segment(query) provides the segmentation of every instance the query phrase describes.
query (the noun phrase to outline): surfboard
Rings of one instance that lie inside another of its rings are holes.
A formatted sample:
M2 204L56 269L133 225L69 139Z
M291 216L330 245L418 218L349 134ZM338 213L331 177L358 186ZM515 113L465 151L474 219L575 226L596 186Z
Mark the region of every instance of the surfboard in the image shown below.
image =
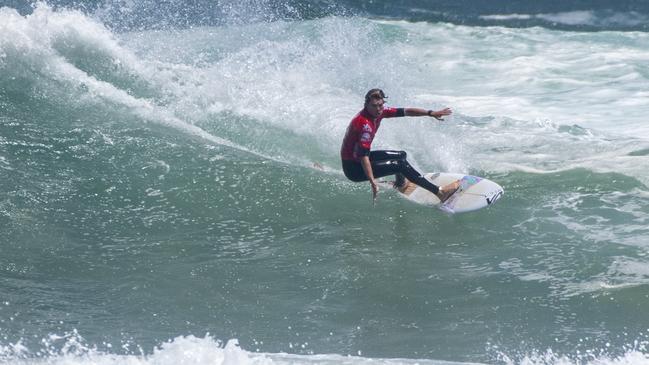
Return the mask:
M469 212L484 208L493 204L503 196L504 192L503 188L496 183L488 179L476 176L453 173L424 173L424 177L436 185L441 187L456 181L460 180L460 188L443 203L433 194L427 190L418 186L408 180L404 187L397 189L402 196L407 199L418 204L435 206L444 211L451 214Z

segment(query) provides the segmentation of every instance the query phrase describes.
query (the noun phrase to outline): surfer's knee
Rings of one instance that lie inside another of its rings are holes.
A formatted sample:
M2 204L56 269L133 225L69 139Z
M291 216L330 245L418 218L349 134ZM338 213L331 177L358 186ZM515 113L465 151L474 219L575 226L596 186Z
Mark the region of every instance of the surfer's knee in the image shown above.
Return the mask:
M400 172L405 174L405 170L409 167L409 164L405 158L397 158L399 159L395 159L394 162L398 167Z

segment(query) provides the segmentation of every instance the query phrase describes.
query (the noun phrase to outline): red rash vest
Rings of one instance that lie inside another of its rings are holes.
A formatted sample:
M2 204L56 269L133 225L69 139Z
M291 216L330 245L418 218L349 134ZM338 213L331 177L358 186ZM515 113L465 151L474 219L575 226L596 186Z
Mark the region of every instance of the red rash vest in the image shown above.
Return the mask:
M347 129L341 148L341 160L360 161L360 157L369 155L372 142L376 133L380 126L382 119L395 117L404 116L404 108L396 108L386 107L381 114L374 121L365 109L358 113L351 121Z

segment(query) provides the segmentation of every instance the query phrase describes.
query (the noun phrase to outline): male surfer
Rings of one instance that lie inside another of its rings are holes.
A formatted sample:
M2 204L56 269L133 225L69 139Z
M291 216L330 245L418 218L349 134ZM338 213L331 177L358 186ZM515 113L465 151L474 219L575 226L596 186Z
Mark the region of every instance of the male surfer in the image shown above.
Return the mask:
M342 143L341 152L342 165L345 176L353 182L370 181L373 196L375 200L379 190L375 178L383 177L389 175L396 175L395 187L402 189L408 184L405 178L433 193L443 202L451 196L459 187L459 182L455 182L440 188L429 181L410 165L406 158L406 152L402 151L382 150L370 151L371 144L383 118L411 116L427 116L442 120L444 116L450 115L452 111L448 108L436 111L417 108L398 108L384 107L385 93L380 89L370 89L365 96L364 108L351 120Z

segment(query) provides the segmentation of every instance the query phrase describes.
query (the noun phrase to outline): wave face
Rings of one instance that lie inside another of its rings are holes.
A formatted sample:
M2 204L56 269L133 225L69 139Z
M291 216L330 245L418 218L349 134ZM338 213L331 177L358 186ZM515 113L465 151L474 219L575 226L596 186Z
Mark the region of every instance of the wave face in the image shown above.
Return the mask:
M260 2L219 7L221 23L206 18L197 24L173 24L154 12L151 22L133 26L150 2L98 3L85 9L38 3L31 9L1 7L0 17L0 362L21 364L160 363L375 363L646 364L649 218L647 96L648 33L637 31L585 32L380 19L343 3L331 8L315 2L309 11ZM346 182L339 165L339 145L350 118L360 110L366 89L382 86L394 106L452 107L456 113L443 123L413 118L385 121L374 147L404 149L420 170L473 173L498 181L507 195L487 211L450 217L382 190L377 207L372 206L368 185ZM552 16L562 11L545 8L532 11L484 13L494 22Z

